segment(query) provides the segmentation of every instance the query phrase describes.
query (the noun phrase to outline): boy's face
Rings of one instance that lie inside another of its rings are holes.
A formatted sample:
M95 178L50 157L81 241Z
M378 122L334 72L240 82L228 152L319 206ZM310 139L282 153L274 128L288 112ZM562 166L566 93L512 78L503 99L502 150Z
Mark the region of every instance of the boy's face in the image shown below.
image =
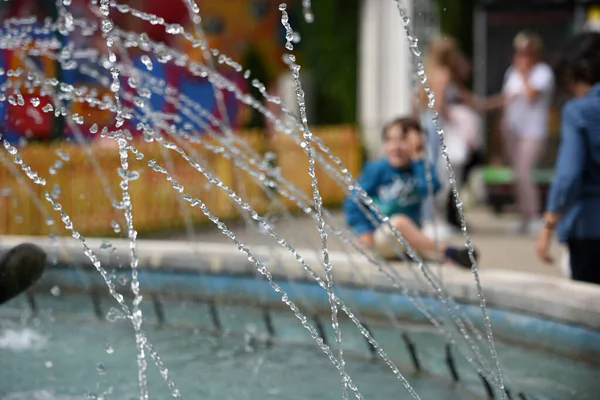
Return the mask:
M406 135L406 139L410 144L410 150L412 158L416 158L421 156L423 152L423 138L421 132L417 130L413 129L408 131Z
M415 131L410 131L405 134L400 126L396 125L393 125L388 128L384 143L384 151L390 165L397 167L402 167L406 165L410 162L416 142L415 135L420 139L420 134L414 134Z

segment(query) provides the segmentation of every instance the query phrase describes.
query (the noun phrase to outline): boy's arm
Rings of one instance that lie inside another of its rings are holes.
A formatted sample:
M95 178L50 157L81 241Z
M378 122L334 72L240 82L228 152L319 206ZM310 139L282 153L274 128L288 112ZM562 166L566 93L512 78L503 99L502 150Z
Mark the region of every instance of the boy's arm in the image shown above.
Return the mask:
M412 161L413 178L414 178L416 188L419 194L423 197L427 197L429 194L429 184L427 180L426 167L424 159L417 159ZM430 163L429 168L431 176L431 185L433 190L433 194L437 193L441 187L441 185L438 179L433 163Z
M375 228L359 204L363 204L358 198L358 193L352 193L344 200L344 207L347 223L358 236L369 246L373 244L372 235ZM376 164L367 163L358 181L362 189L372 198L378 185L378 181L380 177L379 171Z

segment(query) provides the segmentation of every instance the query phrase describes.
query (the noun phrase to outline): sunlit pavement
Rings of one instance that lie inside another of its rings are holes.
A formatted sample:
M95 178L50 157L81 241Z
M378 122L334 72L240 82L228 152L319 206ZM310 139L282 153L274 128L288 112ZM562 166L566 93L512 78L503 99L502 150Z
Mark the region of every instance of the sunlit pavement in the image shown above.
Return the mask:
M520 236L508 233L510 223L515 220L515 215L505 214L499 217L484 209L468 211L467 218L472 239L481 256L480 268L495 268L512 270L556 276L562 276L560 265L563 249L557 243L553 244L552 253L555 257L555 262L552 266L544 264L537 259L535 252L535 237L529 236ZM279 235L284 237L289 243L301 253L319 251L320 247L320 240L314 220L301 216L292 219L276 221L274 228ZM258 234L256 228L245 228L243 224L235 223L227 226L247 245L269 245L278 246L275 240L267 234ZM204 242L227 243L231 241L214 227L196 227L195 239ZM347 246L343 246L341 242L330 234L328 240L330 251L347 251ZM187 240L188 235L182 232L160 237L165 239L182 240ZM344 227L343 220L341 213L335 212L336 227ZM458 245L464 243L460 234L452 237L451 242ZM231 251L236 251L233 243Z

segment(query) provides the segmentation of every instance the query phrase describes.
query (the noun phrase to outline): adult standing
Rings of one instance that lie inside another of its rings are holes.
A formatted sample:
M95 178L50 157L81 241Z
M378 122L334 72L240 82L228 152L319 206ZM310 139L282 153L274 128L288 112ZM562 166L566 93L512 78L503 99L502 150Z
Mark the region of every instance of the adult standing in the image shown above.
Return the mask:
M450 113L451 106L460 102L460 90L455 78L455 65L460 53L455 40L447 36L440 36L432 40L428 47L425 62L425 70L428 84L435 98L434 107L438 114L441 127L445 130L451 118ZM426 152L429 162L436 166L440 175L445 178L446 171L444 163L440 163L440 145L439 136L433 123L434 113L428 106L430 93L421 90L420 95L420 103L421 119L427 138ZM429 197L424 204L423 215L424 219L423 224L424 231L429 236L435 236L443 238L450 235L451 229L445 217L445 208L449 194L448 187L435 197L444 199L442 207L437 207L433 196ZM449 150L453 149L450 156L453 163L461 164L461 159L466 157L466 146L458 135L446 132Z
M540 228L540 202L537 186L533 179L533 172L541 157L547 141L549 120L549 113L554 91L554 75L550 66L541 61L542 41L538 35L522 31L514 39L514 56L512 66L506 71L503 89L504 101L504 115L502 127L505 150L516 177L515 193L520 217L513 229L513 233L536 234Z
M547 210L544 216L544 226L539 235L536 249L539 257L546 262L552 262L549 252L549 248L555 227L557 228L558 240L568 245L572 280L600 284L600 268L598 264L600 257L600 33L589 32L578 35L569 41L560 53L556 68L557 76L561 77L561 82L574 97L566 103L562 110L561 133L561 142L554 177L548 197Z
M429 44L425 65L428 83L435 97L435 108L439 116L439 122L444 131L444 139L459 189L464 182L468 166L482 142L479 117L476 111L491 108L488 102L477 99L468 89L466 83L471 72L470 62L460 51L455 41L446 35L435 39ZM454 229L460 229L461 223L453 195L448 184L438 197L442 204L435 208L433 199L428 199L425 211L424 231L429 235L447 236ZM427 127L428 141L428 155L432 163L436 164L439 176L447 182L448 176L445 163L440 157L439 146L439 136L432 122L433 114L427 106L428 98L423 90L421 96L421 105L423 126ZM438 213L443 214L436 217Z

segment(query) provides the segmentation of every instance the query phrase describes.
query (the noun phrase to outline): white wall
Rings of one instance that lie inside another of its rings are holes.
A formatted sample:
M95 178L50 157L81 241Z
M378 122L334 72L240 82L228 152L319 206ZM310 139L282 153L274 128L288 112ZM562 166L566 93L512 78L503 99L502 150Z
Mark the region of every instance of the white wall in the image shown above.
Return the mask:
M377 157L381 150L381 140L380 133L381 129L386 122L398 116L406 115L411 112L411 83L412 61L407 40L395 0L363 0L360 11L359 56L359 70L358 117L369 158ZM413 0L401 0L411 15Z

